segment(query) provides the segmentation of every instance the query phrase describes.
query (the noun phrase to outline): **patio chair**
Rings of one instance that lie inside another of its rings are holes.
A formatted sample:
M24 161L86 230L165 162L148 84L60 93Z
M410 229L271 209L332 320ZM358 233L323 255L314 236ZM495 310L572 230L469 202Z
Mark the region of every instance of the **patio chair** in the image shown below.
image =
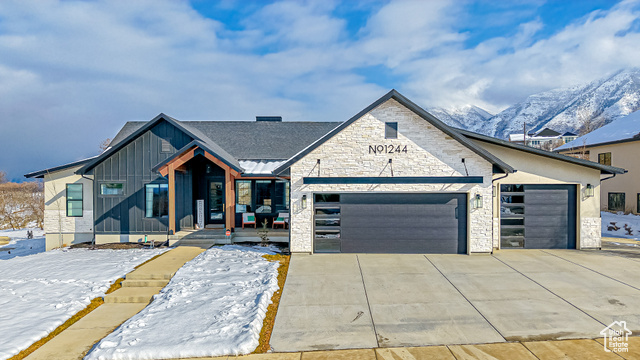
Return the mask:
M282 225L284 230L285 229L286 229L288 223L289 217L289 213L278 213L278 217L274 219L273 223L272 224L272 228L275 228L276 225Z
M245 225L253 225L255 229L256 227L256 220L255 213L251 212L247 212L242 214L242 227L244 230Z

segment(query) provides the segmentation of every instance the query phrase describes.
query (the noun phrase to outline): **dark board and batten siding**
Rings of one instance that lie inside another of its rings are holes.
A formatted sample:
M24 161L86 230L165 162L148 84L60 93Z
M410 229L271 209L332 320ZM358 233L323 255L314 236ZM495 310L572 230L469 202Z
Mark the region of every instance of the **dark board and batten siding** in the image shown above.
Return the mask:
M167 122L162 121L108 158L94 168L94 201L95 231L99 234L129 234L162 233L167 231L167 218L145 218L145 184L167 181L151 169L194 139ZM191 173L182 174L178 173L176 177L177 189L176 196L178 225L183 227L192 223L191 196ZM124 196L100 196L100 183L119 182L124 183ZM170 152L162 152L162 138L170 142Z

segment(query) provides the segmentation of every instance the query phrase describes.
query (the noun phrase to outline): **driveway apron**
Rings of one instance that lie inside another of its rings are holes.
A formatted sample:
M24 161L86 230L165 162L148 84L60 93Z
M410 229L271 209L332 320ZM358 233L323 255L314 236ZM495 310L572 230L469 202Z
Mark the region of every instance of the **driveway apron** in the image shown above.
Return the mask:
M377 343L369 310L361 274L356 255L350 254L312 255L294 254L291 259L288 275L278 310L270 343L274 351L297 351L360 348L376 348Z
M604 328L601 323L543 287L492 256L468 256L426 255L433 263L469 300L500 333L509 341L560 339L595 337ZM560 275L576 268L569 264L555 262L548 267ZM527 250L525 257L535 259L541 254L534 250Z

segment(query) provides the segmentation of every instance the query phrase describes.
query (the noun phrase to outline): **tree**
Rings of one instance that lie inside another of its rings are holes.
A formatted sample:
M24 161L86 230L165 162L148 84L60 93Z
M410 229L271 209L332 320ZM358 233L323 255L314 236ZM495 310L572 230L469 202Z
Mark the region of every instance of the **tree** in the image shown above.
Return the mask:
M0 171L0 184L6 183L8 181L7 179L6 172L2 171Z
M587 134L598 128L595 120L588 108L584 107L580 107L576 112L576 118L578 122L579 126L578 131L579 137Z
M110 144L112 140L111 138L106 138L106 139L102 141L99 145L99 148L101 153L107 150L108 149Z

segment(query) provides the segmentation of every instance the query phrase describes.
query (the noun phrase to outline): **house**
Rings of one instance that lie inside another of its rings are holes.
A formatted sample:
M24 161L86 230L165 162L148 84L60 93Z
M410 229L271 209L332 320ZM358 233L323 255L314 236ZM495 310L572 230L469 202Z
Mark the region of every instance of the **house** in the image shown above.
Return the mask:
M548 128L545 128L537 132L528 132L525 145L541 149L550 150L558 146L574 140L578 137L576 134L570 132L560 133ZM524 137L523 133L514 133L509 135L509 142L520 144L524 144Z
M163 240L194 230L199 219L198 205L204 205L204 224L241 233L242 212L254 212L259 222L272 220L281 211L290 213L289 244L292 252L445 253L489 253L498 248L600 248L599 190L601 176L625 173L623 169L515 144L447 126L393 89L349 120L339 123L317 122L286 122L277 117L258 117L256 121L179 121L163 114L147 122L128 122L105 152L93 158L25 175L45 179L47 248L94 239L98 243L152 239Z
M617 176L602 183L600 208L604 210L629 212L640 215L640 184L637 179L640 174L640 132L640 111L630 114L580 137L556 149L557 153L579 157L606 165L623 167L628 170L627 174Z

